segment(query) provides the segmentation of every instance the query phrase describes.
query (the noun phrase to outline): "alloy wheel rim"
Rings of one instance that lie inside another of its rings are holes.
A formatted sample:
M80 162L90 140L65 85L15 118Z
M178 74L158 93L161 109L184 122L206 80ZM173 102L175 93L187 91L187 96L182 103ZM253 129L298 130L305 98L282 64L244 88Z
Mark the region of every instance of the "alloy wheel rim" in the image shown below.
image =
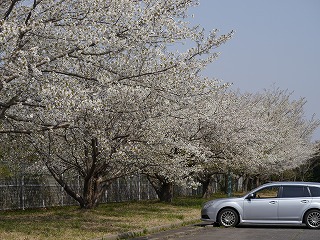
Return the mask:
M221 216L221 221L223 225L229 227L227 226L232 226L235 222L236 221L236 217L234 213L231 211L228 211L224 212Z
M320 212L313 212L309 214L307 218L307 220L308 224L312 227L316 227L315 228L320 226Z

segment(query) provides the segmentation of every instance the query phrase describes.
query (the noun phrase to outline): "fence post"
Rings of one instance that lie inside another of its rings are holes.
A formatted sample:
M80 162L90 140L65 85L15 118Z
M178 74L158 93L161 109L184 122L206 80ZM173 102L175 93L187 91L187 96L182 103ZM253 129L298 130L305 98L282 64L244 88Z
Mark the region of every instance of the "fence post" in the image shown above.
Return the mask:
M141 198L141 176L142 175L138 174L138 199L140 202Z
M64 189L61 185L61 189L60 187L61 191L61 205L64 206ZM62 177L63 179L63 175L62 173Z
M120 202L120 180L121 179L117 178L117 195L116 193L117 198L117 202Z
M46 202L45 204L46 196L46 190L45 192L46 186L46 182L44 181L42 181L42 184L40 186L42 198L42 206L45 210L46 206Z
M25 195L24 180L24 173L21 178L21 195L22 203L21 201L22 206L22 210L25 210Z
M228 190L227 188L228 197L231 197L232 195L232 182L231 173L232 172L228 171Z

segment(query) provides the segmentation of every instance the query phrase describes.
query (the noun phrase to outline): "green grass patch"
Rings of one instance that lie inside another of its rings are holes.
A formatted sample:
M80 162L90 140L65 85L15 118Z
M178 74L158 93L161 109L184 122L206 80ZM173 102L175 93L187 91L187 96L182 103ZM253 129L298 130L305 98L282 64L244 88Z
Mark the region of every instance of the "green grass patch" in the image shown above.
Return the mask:
M91 210L82 210L75 206L67 207L57 207L45 209L32 210L0 211L0 239L13 240L19 239L28 240L38 240L42 239L53 240L60 240L64 239L75 240L82 240L93 239L113 234L117 234L130 231L135 231L143 229L147 232L147 229L152 227L185 222L200 218L200 213L201 205L208 200L197 197L192 197L188 198L177 198L171 203L162 203L158 201L148 201L101 204L98 208Z

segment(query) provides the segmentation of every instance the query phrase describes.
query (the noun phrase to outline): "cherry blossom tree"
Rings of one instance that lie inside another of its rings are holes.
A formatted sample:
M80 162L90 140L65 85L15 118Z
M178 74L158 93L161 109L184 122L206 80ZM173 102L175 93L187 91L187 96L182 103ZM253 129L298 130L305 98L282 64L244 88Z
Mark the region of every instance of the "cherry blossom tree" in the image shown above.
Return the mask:
M214 173L232 172L238 175L257 176L265 179L271 171L275 173L297 166L310 156L313 150L310 140L311 134L318 125L316 120L305 120L303 113L304 99L293 101L287 91L272 90L256 94L241 94L237 92L221 91L226 87L215 80L202 78L201 71L217 58L216 48L230 39L233 34L219 35L217 30L208 33L199 27L193 27L186 20L188 10L199 2L192 0L91 0L41 0L23 1L13 0L0 2L0 131L3 142L15 137L19 147L33 145L36 153L28 147L25 151L6 151L12 155L25 152L23 158L36 154L33 166L44 166L64 189L84 208L92 208L98 205L106 187L115 179L138 171L147 175L161 199L166 201L172 199L172 184L190 178L190 173L197 173L198 179L205 186ZM80 175L83 189L74 189L69 179ZM176 51L186 42L193 46L188 49Z
M291 100L292 94L282 90L276 89L267 91L261 94L262 111L265 121L270 122L270 136L267 142L262 146L260 156L261 161L255 171L252 168L252 171L262 175L270 175L270 172L274 173L278 173L288 169L294 168L302 164L314 154L315 150L315 146L311 141L311 137L316 128L319 126L319 121L313 118L309 120L305 118L304 111L306 100L302 98L297 100Z
M254 176L258 179L267 179L272 174L280 173L287 169L297 167L307 160L315 151L310 139L313 132L320 123L314 119L308 120L304 118L303 107L305 103L305 99L291 100L291 94L286 91L282 91L278 89L272 89L262 93L252 94L244 94L229 91L216 94L216 98L208 109L208 117L202 120L200 129L197 138L202 139L202 143L209 151L208 157L202 162L202 167L197 175L198 181L202 183L204 189L203 193L210 195L207 191L211 183L212 177L217 173L224 174L232 172L237 175L250 177Z
M159 118L148 120L148 126L145 137L149 141L140 149L144 149L140 153L142 160L153 164L144 164L141 170L148 178L158 195L160 200L170 202L173 197L173 186L179 184L185 184L186 182L191 186L195 183L191 177L191 173L197 171L198 167L195 160L206 156L205 155L198 139L193 138L199 130L197 123L198 119L202 117L203 112L206 108L209 97L226 86L224 85L215 85L209 80L202 79L187 86L183 86L178 97L175 102L171 102L167 109L172 109L164 115Z
M138 146L153 141L146 133L153 119L162 120L164 115L168 116L170 111L178 108L182 101L177 99L187 91L189 84L199 80L199 72L218 56L213 50L231 38L232 33L218 36L217 29L208 34L199 27L192 27L185 19L189 8L196 5L198 1L188 0L156 0L135 1L129 0L91 0L33 0L31 4L23 4L25 1L8 1L1 5L0 40L1 44L0 69L1 74L0 105L1 133L25 134L24 138L31 142L48 170L64 189L84 208L91 208L97 205L106 185L116 178L144 168L142 164L153 165L143 162ZM68 183L66 176L77 174L83 179L83 191L79 192ZM194 47L181 52L173 50L175 46L187 41L194 43ZM177 103L173 109L172 103Z

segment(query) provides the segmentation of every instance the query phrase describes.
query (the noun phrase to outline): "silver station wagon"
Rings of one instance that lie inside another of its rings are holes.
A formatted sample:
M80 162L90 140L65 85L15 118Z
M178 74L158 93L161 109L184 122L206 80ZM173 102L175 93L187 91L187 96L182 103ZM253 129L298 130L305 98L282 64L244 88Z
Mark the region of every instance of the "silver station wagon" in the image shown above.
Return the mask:
M204 221L214 222L226 227L233 227L243 223L258 224L306 224L307 227L314 229L320 229L320 183L308 182L274 182L262 185L240 198L228 198L212 200L204 204L201 213L201 219Z

